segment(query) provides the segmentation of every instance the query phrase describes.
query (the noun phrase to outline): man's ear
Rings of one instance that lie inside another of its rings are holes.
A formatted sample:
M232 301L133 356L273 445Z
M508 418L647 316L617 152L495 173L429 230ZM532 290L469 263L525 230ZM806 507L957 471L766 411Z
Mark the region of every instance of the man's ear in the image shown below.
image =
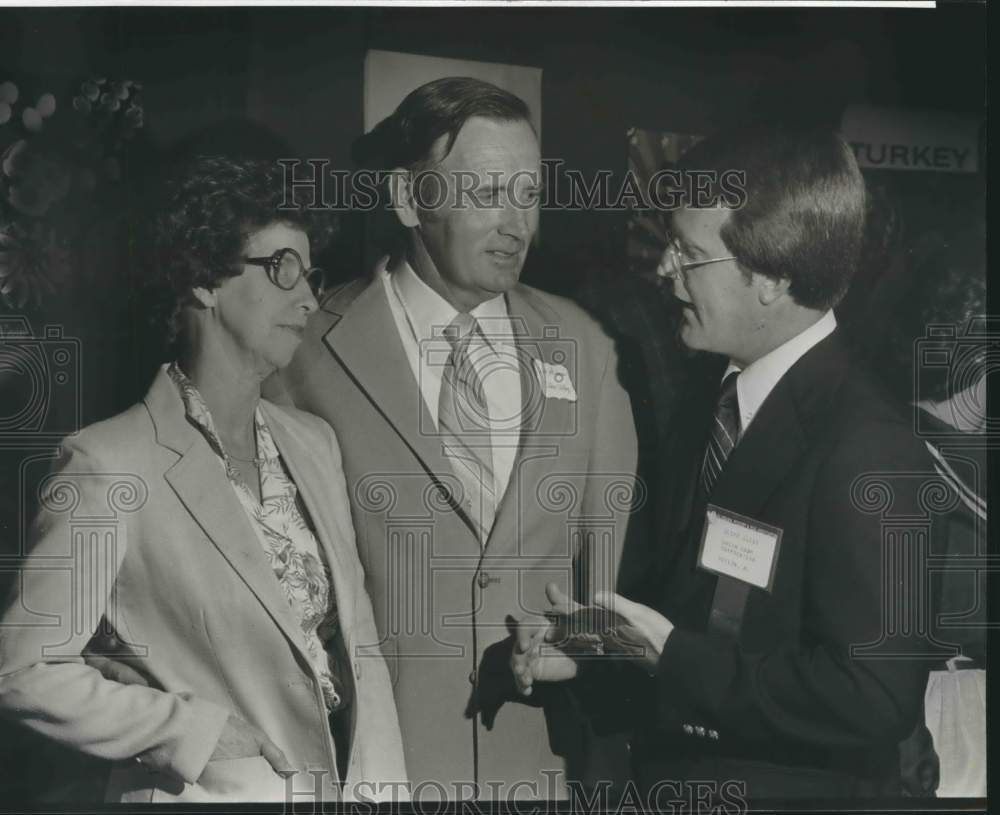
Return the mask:
M202 287L193 287L192 292L195 301L203 308L214 308L217 303L217 294L216 290Z
M395 168L390 172L389 189L391 205L403 227L412 228L419 226L419 222L413 185L413 174L407 170L400 168Z
M788 294L790 283L789 278L774 278L754 272L753 277L754 285L756 286L759 303L764 306L769 306Z

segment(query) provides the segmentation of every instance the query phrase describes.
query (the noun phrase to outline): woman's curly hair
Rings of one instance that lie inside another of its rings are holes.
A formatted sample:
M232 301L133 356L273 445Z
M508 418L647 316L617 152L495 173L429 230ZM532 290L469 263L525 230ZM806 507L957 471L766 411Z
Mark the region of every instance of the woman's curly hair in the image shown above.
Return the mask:
M193 288L214 289L227 278L243 272L242 255L247 241L253 233L277 222L300 228L309 235L313 252L319 251L332 236L333 226L328 214L297 206L281 164L260 159L202 155L189 160L172 170L159 199L150 226L147 282L155 320L165 333L164 338L169 345L175 344L180 326L180 315L184 307L193 303Z

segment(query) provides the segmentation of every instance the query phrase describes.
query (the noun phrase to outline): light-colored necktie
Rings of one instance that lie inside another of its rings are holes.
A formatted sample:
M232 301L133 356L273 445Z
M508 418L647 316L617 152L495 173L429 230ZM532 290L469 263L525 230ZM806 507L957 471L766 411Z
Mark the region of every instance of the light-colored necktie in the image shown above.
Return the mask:
M451 345L451 351L443 369L438 412L438 424L447 457L463 488L462 507L480 531L480 542L484 544L495 519L496 505L490 430L490 416L482 382L474 367L470 346L479 329L475 318L468 313L459 313L445 330L445 336Z

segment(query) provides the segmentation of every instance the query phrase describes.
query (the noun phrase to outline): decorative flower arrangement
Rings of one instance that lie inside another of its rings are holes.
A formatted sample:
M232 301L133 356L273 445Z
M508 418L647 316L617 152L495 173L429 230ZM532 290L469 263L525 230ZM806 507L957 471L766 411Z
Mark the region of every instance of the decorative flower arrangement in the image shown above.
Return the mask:
M41 304L44 295L53 292L71 270L72 249L93 203L89 202L105 187L117 184L122 176L122 159L128 142L143 125L142 86L137 81L94 78L83 81L68 97L69 103L61 104L53 92L44 91L31 100L14 81L0 81L0 297L9 309Z

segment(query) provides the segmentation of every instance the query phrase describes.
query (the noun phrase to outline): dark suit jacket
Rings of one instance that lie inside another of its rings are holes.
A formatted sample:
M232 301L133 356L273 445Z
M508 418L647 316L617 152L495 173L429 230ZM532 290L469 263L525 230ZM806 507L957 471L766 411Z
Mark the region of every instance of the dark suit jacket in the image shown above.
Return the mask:
M849 361L837 331L805 354L775 386L731 455L709 499L711 503L783 530L772 592L751 588L738 636L712 633L708 622L718 578L696 565L707 500L695 490L721 373L716 367L689 396L690 415L680 417L664 462L673 469L662 496L657 553L647 552L646 585L622 586L623 592L658 609L676 625L664 648L655 677L645 679L633 668L618 669L629 709L603 712L634 724L633 757L637 778L647 787L662 779L746 782L745 797L766 798L898 795L898 742L911 732L921 710L929 663L922 655L930 649L924 572L915 559L926 550L928 533L925 486L934 474L926 452L901 414ZM899 562L912 566L912 573L897 574Z

